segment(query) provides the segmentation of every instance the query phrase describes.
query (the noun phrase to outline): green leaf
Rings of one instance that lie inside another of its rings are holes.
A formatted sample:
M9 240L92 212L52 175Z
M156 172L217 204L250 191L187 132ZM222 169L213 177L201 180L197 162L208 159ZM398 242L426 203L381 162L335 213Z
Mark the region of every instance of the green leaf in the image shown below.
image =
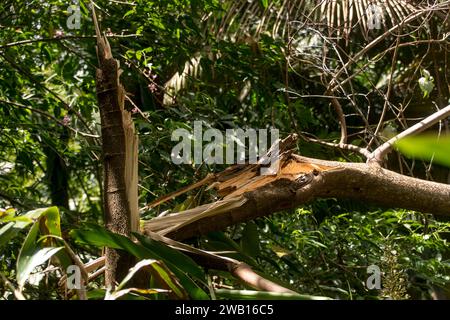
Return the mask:
M130 15L133 14L137 13L136 12L136 10L134 7L133 9L128 11L124 14L123 18L125 18Z
M141 269L145 267L150 267L158 273L160 279L164 281L167 285L180 299L186 299L186 294L183 289L173 278L170 273L163 264L156 260L152 259L145 259L138 262L130 271L127 275L122 281L117 288L116 291L111 294L110 298L114 300L126 293L129 293L121 290L132 277ZM156 291L152 293L159 293Z
M255 223L254 222L250 222L248 223L247 223L243 231L241 242L242 251L248 255L255 258L259 255L260 251L260 243L258 229Z
M427 70L423 69L422 71L423 77L421 77L418 81L419 86L423 93L423 97L425 98L429 96L434 87L434 79Z
M40 265L46 261L64 247L52 247L40 248L36 241L39 230L39 224L37 221L30 230L20 251L17 261L17 281L20 288L22 288L34 268Z
M42 217L46 217L45 218L44 224L46 228L47 229L45 233L61 237L60 220L60 216L58 208L55 206L49 208L42 213Z
M177 266L186 273L192 276L201 281L205 281L205 275L201 267L198 266L191 258L184 254L152 239L145 237L140 234L135 233L134 235L139 241L142 245L149 249L160 257L164 262L172 264L175 266Z
M450 167L450 136L446 136L438 138L434 135L430 135L426 135L416 136L404 138L396 142L396 147L404 154L410 157L420 158L427 161L433 160L435 162L445 166Z
M100 247L106 246L112 248L125 250L140 259L149 259L149 258L163 261L178 278L181 284L193 299L209 299L208 295L189 277L183 269L183 265L177 265L170 262L170 256L167 262L161 255L142 245L136 244L126 237L116 234L110 232L105 229L91 224L91 230L72 230L69 234L79 242L94 245Z
M17 235L19 231L25 228L35 220L39 218L42 214L46 212L47 208L42 208L30 211L23 215L15 218L14 221L7 224L0 229L0 247L9 243L9 241Z

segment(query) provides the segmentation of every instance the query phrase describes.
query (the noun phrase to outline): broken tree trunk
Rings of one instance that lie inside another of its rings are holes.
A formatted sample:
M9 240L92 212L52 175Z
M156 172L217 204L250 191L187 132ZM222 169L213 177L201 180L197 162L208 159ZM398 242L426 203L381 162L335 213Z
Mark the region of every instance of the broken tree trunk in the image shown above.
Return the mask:
M119 79L120 73L119 62L113 58L107 38L101 35L96 18L95 12L93 12L93 20L95 25L97 40L97 54L99 62L99 66L96 71L96 87L101 119L102 145L104 180L103 204L106 227L109 231L130 237L132 231L138 231L139 218L138 213L137 180L137 147L138 143L130 113L124 109L124 91ZM121 281L128 272L129 268L134 265L134 258L127 253L118 251L107 247L105 252L106 258L105 284L108 289L114 289L116 282Z
M207 179L223 198L219 201L181 212L150 220L144 224L144 233L152 231L173 239L181 240L213 231L222 230L231 225L268 215L282 210L299 207L316 198L340 198L355 199L387 207L402 208L442 215L450 216L450 185L422 180L402 175L382 168L378 164L347 163L306 158L286 152L280 155L280 169L276 175L270 176L259 175L259 165L235 166L215 175L215 179Z

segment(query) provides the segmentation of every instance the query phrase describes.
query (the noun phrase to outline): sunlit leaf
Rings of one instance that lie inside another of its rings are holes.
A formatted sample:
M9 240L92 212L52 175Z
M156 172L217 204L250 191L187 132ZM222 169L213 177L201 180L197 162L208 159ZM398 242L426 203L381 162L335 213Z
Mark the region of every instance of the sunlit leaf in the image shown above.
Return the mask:
M286 256L292 253L288 250L284 248L283 248L280 246L273 244L271 247L271 248L276 255L281 258L282 257Z
M23 287L29 276L34 269L45 262L49 259L64 247L52 247L40 248L36 241L37 239L39 228L39 224L35 223L29 232L20 251L17 261L17 280L19 287Z
M161 252L157 253L144 246L135 243L126 237L116 234L110 232L101 227L92 225L90 230L72 230L70 235L79 242L96 246L101 247L107 246L112 248L125 250L140 259L149 259L149 258L163 261L167 264L169 268L178 278L180 282L192 298L197 299L209 299L208 295L188 276L186 271L182 269L184 264L176 265L170 262L170 258L166 261L162 255L161 257Z
M396 142L396 146L401 152L408 156L422 159L427 161L434 160L432 161L445 166L450 167L450 136L437 137L433 135L428 135L413 136L404 138Z
M158 273L159 279L162 279L171 290L181 299L186 298L186 294L183 289L175 278L170 273L162 263L156 260L152 259L145 259L138 262L130 271L127 275L118 286L115 292L112 293L112 297L115 299L120 296L126 293L122 289L132 278L138 271L145 267L151 267L154 271ZM156 290L152 293L157 293L165 290L159 291ZM123 292L119 294L120 290Z
M25 214L15 218L13 222L10 222L4 226L0 230L0 247L8 243L11 239L15 237L19 231L29 226L33 221L38 219L41 215L47 211L47 207L34 210L30 211Z

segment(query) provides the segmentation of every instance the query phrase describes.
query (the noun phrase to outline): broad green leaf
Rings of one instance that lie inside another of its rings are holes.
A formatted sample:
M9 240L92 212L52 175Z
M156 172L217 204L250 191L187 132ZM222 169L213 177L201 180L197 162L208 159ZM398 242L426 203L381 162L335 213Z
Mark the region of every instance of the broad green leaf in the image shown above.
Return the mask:
M396 142L396 147L404 154L410 157L420 158L427 161L434 160L432 161L445 166L450 167L450 136L445 136L438 138L434 135L427 135L413 136L404 138Z
M255 223L254 222L251 222L247 223L243 231L241 241L241 247L243 252L252 257L255 258L259 255L260 251L260 243L258 229Z
M159 278L164 281L173 292L181 299L186 298L186 294L183 289L174 279L174 278L162 263L156 260L152 259L145 259L138 262L130 271L127 275L118 286L115 292L112 293L112 297L115 299L119 296L126 293L121 294L117 293L125 290L121 290L126 284L127 282L131 280L134 275L141 269L145 267L149 267L158 273ZM158 291L153 292L158 294ZM114 295L118 295L117 297Z
M9 221L14 218L15 210L13 209L8 209L6 210L0 209L0 222ZM6 219L8 220L5 220Z
M8 236L12 236L21 229L16 226L23 227L27 226L34 219L38 219L30 230L21 249L17 262L17 277L20 286L23 286L26 280L35 267L45 262L51 257L55 255L63 268L66 268L73 263L69 255L65 250L61 250L64 246L55 247L50 239L61 239L60 218L58 207L54 207L44 208L31 211L23 216L24 219L19 220L7 230L13 230L8 232ZM45 236L38 240L39 231ZM44 248L41 247L43 243Z
M56 253L64 247L60 247L54 248L52 247L40 248L36 241L39 229L39 223L36 222L30 230L20 251L17 261L17 281L20 288L22 288L34 268L46 261Z
M134 235L140 242L144 246L154 252L166 263L170 263L176 266L188 274L201 281L205 281L205 275L201 267L198 266L191 258L184 254L152 239L145 237L140 234L135 233Z
M137 257L141 259L148 258L151 253L145 248L134 243L126 237L116 234L110 232L98 226L90 225L90 229L82 230L78 229L70 231L70 236L80 243L97 246L98 247L109 247L115 249L121 249L127 251Z
M190 278L182 268L183 266L175 265L169 261L165 261L161 255L141 245L136 244L126 237L116 234L110 232L105 229L91 224L91 230L72 230L69 234L79 242L101 247L105 246L117 249L125 250L140 259L147 259L149 258L163 261L178 278L181 284L193 299L209 299L208 295Z
M60 220L60 216L58 208L55 206L49 208L43 212L42 217L46 217L45 218L44 224L47 229L46 234L56 235L55 236L61 237Z
M20 287L24 287L23 286L31 273L34 269L36 267L44 263L54 255L58 253L58 252L65 247L46 247L31 253L30 255L26 254L21 255L21 259L17 262L17 280Z
M171 289L180 299L186 299L187 297L185 290L178 284L176 280L177 280L173 275L163 268L161 263L159 262L158 262L151 266L158 272L158 274L161 278Z
M6 244L13 238L17 235L19 231L25 228L35 220L37 219L44 213L49 209L47 208L42 208L30 211L25 214L15 218L14 221L7 224L0 229L0 247Z

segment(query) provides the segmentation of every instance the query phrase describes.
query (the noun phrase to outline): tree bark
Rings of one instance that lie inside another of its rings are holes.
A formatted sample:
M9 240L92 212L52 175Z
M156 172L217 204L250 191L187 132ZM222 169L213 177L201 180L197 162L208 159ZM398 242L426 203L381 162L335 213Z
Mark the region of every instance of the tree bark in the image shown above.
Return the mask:
M118 61L113 58L107 39L101 35L96 20L95 13L93 13L97 36L97 54L100 65L96 71L96 87L101 119L102 145L104 180L103 204L106 227L109 231L130 237L132 231L138 231L137 184L137 138L134 133L134 127L129 112L124 109L124 90L119 80L120 70ZM106 261L105 282L107 289L112 290L117 282L121 281L126 275L130 267L134 265L134 259L130 254L109 248L105 248Z

